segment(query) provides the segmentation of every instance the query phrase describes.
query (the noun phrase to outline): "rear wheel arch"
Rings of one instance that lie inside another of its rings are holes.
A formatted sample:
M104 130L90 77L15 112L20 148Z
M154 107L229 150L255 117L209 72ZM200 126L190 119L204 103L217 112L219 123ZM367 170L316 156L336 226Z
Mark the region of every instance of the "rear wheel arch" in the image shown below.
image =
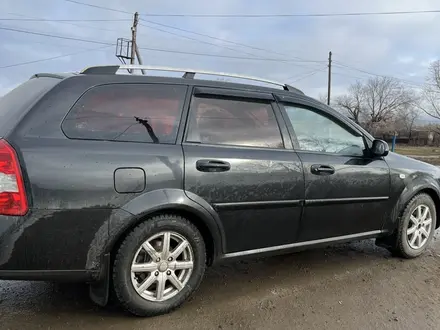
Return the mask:
M206 220L197 211L186 208L175 206L164 206L146 212L141 215L136 216L134 220L130 222L130 225L124 228L117 236L109 247L109 251L113 260L115 253L119 248L122 242L133 229L140 224L158 215L173 215L180 216L186 219L196 226L196 227L200 232L205 242L207 259L207 264L210 265L215 261L217 257L221 252L221 242L217 236L213 233L213 229L208 225Z
M160 213L141 223L128 233L119 248L115 253L111 276L112 280L112 287L118 302L128 311L138 316L154 316L167 313L177 308L187 300L197 289L202 281L206 266L206 250L204 240L200 232L193 223L184 217L168 213ZM182 248L175 253L173 249L177 247L177 243ZM133 264L140 266L137 271L133 271ZM143 245L148 241L151 245ZM161 246L155 243L166 245Z

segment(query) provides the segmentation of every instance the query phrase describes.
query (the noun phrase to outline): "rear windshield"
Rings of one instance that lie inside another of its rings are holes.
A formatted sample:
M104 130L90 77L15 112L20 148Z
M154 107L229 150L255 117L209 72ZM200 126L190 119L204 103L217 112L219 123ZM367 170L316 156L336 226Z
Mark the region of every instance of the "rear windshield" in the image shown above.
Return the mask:
M59 79L46 77L42 77L40 78L33 78L20 85L2 97L0 97L0 137L2 137L8 133L10 129L14 127L26 110L45 93L59 82Z

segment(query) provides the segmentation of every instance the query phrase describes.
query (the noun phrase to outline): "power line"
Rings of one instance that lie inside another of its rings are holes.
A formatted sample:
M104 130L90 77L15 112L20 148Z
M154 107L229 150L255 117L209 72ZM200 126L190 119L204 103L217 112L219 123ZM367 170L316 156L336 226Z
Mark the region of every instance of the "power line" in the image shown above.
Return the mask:
M387 75L384 75L378 74L361 69L356 68L351 66L346 65L337 61L333 61L336 63L335 65L341 68L344 68L357 71L359 72L373 76L382 77L388 77L396 79L406 83L410 85L419 86L417 87L423 86L423 84L401 78L396 77Z
M305 79L315 75L316 74L325 70L327 70L327 68L323 68L325 69L316 70L312 72L310 72L307 74L294 80L290 80L289 83L295 83L297 82Z
M109 29L89 26L72 23L70 22L76 22L76 21L80 22L82 20L48 20L36 17L32 17L28 19L19 19L22 20L27 21L50 22L54 22L64 24L68 24L73 26L77 26L83 28L87 28L97 30L116 32L121 32L114 29ZM234 51L243 53L255 57L255 55L247 52L242 51L232 48L221 45L216 44L194 38L189 37L154 27L139 23L139 25L155 30L173 35L190 40L196 41L202 43L228 49ZM27 17L31 17L29 16L21 15L21 14L8 13L8 14ZM14 18L9 20L15 20ZM86 21L88 20L83 20ZM128 20L123 20L126 21Z
M295 62L295 60L287 59L248 57L231 56L225 55L204 53L190 52L174 50L166 49L143 47L138 47L141 49L159 52L189 55L210 57L223 58L233 59L248 60L252 60L274 62L285 62L289 63L291 62ZM66 36L62 36L51 34L31 31L19 29L0 26L0 30L3 30L41 36L55 38L60 39L76 41L111 46L115 43L87 39L70 37Z
M7 14L20 16L25 17L29 17L25 19L17 19L25 21L50 22L54 22L64 24L68 24L74 26L78 26L78 27L104 31L117 32L119 33L120 31L114 29L110 29L90 26L77 24L70 22L82 22L82 21L86 22L89 20L51 20L35 17L18 14L12 13ZM254 54L217 44L185 36L158 28L139 23L139 25L158 31L169 34L177 36L181 38L187 39L214 46L231 50L232 51L239 52L248 55L256 57ZM18 20L16 19L4 19L7 20ZM126 20L123 21L129 21L128 19ZM89 21L94 21L93 19Z
M66 36L61 36L45 33L36 32L32 31L24 30L19 29L0 26L0 30L3 30L15 32L28 34L41 36L54 38L77 41L91 43L104 45L108 45L109 46L114 45L114 43L108 42L104 42L91 40L79 38L70 37Z
M301 73L302 74L296 74L285 79L286 82L292 81L292 79L297 78L297 77L302 75L309 76L307 75L317 73L323 71L327 69L326 65L325 67L321 68L318 67L317 69ZM299 78L300 81L303 78Z
M289 56L286 54L282 53L250 45L229 40L228 39L220 38L205 34L185 29L173 26L152 21L140 18L142 19L139 20L153 24L184 32L192 34L209 38L215 40L225 42L239 46L240 46L248 48L255 50L263 51L283 56ZM327 61L325 61L307 60L299 57L293 56L291 57L303 62L318 63L323 63Z
M254 54L243 51L236 49L213 43L190 37L168 31L154 27L139 23L139 25L158 31L169 34L177 36L181 38L182 38L194 41L205 44L222 48L237 52L238 52L252 56L256 57L255 56Z
M139 23L139 25L159 31L180 37L186 39L196 41L201 43L210 45L230 50L236 52L238 52L252 56L256 59L267 60L267 59L259 57L254 54L233 48L222 45L217 44L204 41L199 39L193 38L179 34L149 26L145 25L146 24ZM306 67L306 66L298 64L291 62L312 62L310 61L295 60L295 61L291 60L293 61L285 63L294 66L302 67ZM249 58L237 57L232 57L231 58L243 59L247 59ZM282 58L278 61L283 62ZM278 60L276 59L269 59L272 60ZM222 55L217 55L220 56Z
M360 12L338 13L317 13L295 14L154 14L156 13L143 14L143 16L158 17L181 17L204 18L256 18L297 17L328 17L351 16L368 16L391 15L396 15L419 14L440 13L440 9L436 10L429 10L407 11L397 11L375 12Z
M337 13L316 13L294 14L158 14L152 13L146 14L142 14L143 16L158 17L191 17L224 18L261 18L284 17L326 17L349 16L366 16L389 15L396 15L419 14L440 13L440 8L435 10L425 10L403 11L393 11L371 12L359 12ZM84 5L91 7L129 14L131 15L132 13L122 10L109 8L102 6L85 3L74 0L66 0L64 1Z
M130 21L130 19L53 19L33 18L0 18L0 21L19 21L40 22L116 22L120 21L121 22Z
M255 50L263 51L283 56L290 56L290 55L285 54L270 50L254 46L225 39L216 37L210 35L197 32L177 27L169 25L148 20L140 18L140 21L146 22L152 24L188 33L195 35L201 36L215 40L225 42L239 46L240 46ZM132 13L123 10L111 8L103 6L95 5L74 0L63 0L65 1L81 5L99 9L126 14L132 15ZM298 57L292 56L290 57L294 58L304 62L317 63L323 63L326 61L318 61L308 60Z
M77 55L83 53L102 50L102 49L110 47L111 46L103 46L105 47L101 47L93 49L84 50L77 52L66 54L64 54L48 58L41 59L30 61L13 64L4 66L1 66L0 69L2 69L20 66L47 61L48 61L65 57Z
M335 75L343 76L345 77L357 79L362 79L365 77L350 75L344 73L336 72L333 71L332 74Z
M130 12L118 9L114 9L107 7L91 4L78 1L74 0L64 0L64 1L77 4L86 6L94 8L107 10L110 11L122 13L132 15L132 13Z
M140 49L161 52L165 52L178 54L182 54L200 56L212 57L223 58L233 59L246 60L267 61L270 62L280 62L291 63L297 61L295 60L284 59L270 58L248 57L233 56L216 54L202 53L192 52L173 50L168 50L156 48L140 47L138 48Z
M72 23L75 22L83 22L80 20L49 20L43 19L39 17L25 15L13 13L7 13L10 15L25 17L31 21L34 20L40 22L46 22L50 23L52 22L61 24L65 24L73 26L77 26L77 27L90 29L104 31L115 32L120 33L121 31L120 30L112 29L105 28L87 25L78 24ZM124 19L124 21L131 21L128 19ZM91 22L93 21L92 19Z
M222 45L217 44L186 36L175 33L143 24L140 23L138 24L148 28L180 37L186 39L191 40L210 45L222 48L252 56L255 58L259 58L262 60L275 61L278 59L268 59L259 57L254 54L243 51L233 48ZM114 32L121 32L114 29L110 29L88 26L67 22L61 21L57 23L64 24L97 30L107 31ZM312 63L325 62L323 61L316 61L298 60L292 61L293 62L314 62ZM31 31L26 31L30 33L49 37L49 35L42 33ZM199 56L208 56L229 57L225 56L212 54L203 54L203 53ZM76 40L86 42L98 43L98 41L93 41L81 39L75 39ZM287 64L300 67L306 67L295 63L287 62ZM245 57L235 57L231 56L228 58L240 59L250 59ZM167 50L152 49L150 50L157 51L167 51ZM56 36L50 35L50 37L61 38L60 36ZM286 60L279 59L280 62L286 62ZM191 55L195 55L195 53L188 53ZM14 32L19 32L17 28ZM69 40L73 40L68 37L62 37L65 38L69 38ZM141 33L140 33L140 35L146 35ZM18 15L17 13L12 15ZM25 31L19 31L24 33ZM66 46L65 44L60 46ZM23 14L19 16L24 16Z
M386 77L395 79L399 81L403 84L408 86L412 88L422 88L430 85L434 86L436 85L425 83L426 84L420 83L418 83L411 81L392 76L369 74L371 75L379 77ZM350 75L348 74L337 72L333 72L333 75L343 76L344 77L353 78L357 80L362 80L366 79L366 77Z

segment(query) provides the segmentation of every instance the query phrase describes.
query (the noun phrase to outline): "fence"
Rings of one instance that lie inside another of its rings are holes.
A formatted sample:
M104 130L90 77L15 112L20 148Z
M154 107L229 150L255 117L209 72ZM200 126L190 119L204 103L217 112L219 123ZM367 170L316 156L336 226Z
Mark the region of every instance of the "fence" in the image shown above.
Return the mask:
M412 146L435 146L440 147L440 134L436 132L432 131L420 130L412 130L410 137L406 134L398 134L396 138L396 144L402 144ZM389 143L392 143L393 135L389 134L383 134L380 136L376 136L376 137L384 140Z

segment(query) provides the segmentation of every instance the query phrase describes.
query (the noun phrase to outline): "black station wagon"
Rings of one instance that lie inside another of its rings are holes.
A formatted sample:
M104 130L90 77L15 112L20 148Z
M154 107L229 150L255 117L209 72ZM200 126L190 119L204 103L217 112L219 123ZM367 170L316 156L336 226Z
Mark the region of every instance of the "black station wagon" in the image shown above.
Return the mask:
M346 117L290 86L252 77L166 68L114 66L90 67L77 74L37 74L0 99L0 279L81 281L90 284L90 296L97 304L106 305L112 290L123 307L135 315L150 316L166 313L181 305L199 286L207 266L226 259L285 253L332 243L375 238L376 243L405 258L417 257L425 251L438 227L436 216L440 206L440 169L390 152L386 143L373 137ZM183 76L169 77L117 74L118 69L149 70L182 72ZM248 84L193 78L197 74L218 75L246 80Z

